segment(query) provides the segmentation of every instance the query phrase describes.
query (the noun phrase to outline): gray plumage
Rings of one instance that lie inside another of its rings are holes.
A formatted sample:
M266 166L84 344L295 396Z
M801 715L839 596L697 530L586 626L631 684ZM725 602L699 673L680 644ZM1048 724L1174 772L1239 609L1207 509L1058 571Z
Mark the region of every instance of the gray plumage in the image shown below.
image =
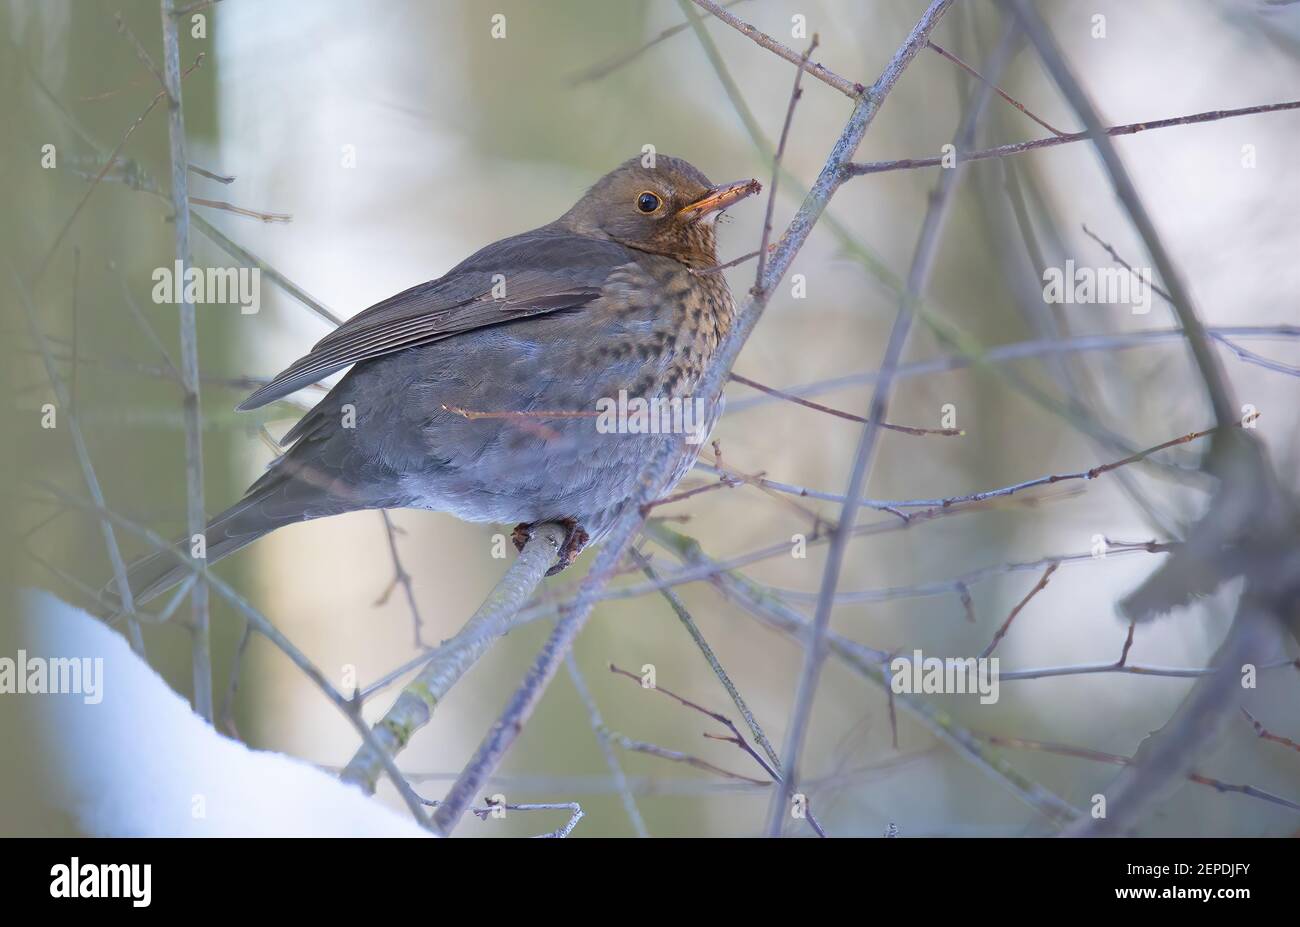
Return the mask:
M644 463L666 435L602 433L594 416L598 399L689 397L731 321L734 305L722 275L689 272L718 263L712 222L719 210L758 189L754 182L716 188L686 162L660 155L655 170L630 161L601 180L572 210L548 226L494 243L478 252L441 278L416 286L357 314L239 407L257 408L350 365L342 379L282 440L288 449L235 505L212 520L206 532L209 564L285 524L361 509L410 507L448 512L467 521L528 525L561 520L572 527L561 567L608 530L628 501ZM137 601L146 601L183 579L188 571L165 551L134 563L127 576ZM669 487L692 467L700 445L685 445ZM641 215L647 191L663 201L655 215ZM708 410L705 434L717 418L718 407Z

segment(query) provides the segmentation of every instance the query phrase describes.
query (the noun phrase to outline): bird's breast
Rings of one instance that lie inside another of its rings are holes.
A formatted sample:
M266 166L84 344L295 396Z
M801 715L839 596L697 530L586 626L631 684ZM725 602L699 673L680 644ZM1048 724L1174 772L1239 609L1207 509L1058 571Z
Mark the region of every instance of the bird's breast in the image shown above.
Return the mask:
M633 358L645 361L639 376L627 386L630 396L688 396L703 375L734 318L734 300L721 273L693 273L677 261L665 259L619 268L609 279L598 312L617 329L599 348L604 362L616 363Z

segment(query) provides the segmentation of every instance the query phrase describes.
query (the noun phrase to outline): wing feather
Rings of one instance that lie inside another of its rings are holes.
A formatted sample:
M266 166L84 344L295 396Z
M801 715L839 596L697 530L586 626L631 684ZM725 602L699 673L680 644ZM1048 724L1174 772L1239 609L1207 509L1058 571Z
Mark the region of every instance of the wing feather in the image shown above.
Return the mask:
M615 242L576 235L549 226L489 245L440 278L416 285L359 313L318 342L308 354L300 358L237 407L241 410L254 409L283 397L349 365L477 329L556 311L579 308L599 297L606 280L615 268L635 259L633 254ZM493 297L497 283L504 283L504 297Z

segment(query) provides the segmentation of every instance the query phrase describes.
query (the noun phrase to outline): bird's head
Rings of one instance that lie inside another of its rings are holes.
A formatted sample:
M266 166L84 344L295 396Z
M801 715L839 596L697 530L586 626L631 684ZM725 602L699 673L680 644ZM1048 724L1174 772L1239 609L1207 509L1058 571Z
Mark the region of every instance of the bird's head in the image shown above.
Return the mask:
M708 266L717 263L714 222L723 210L762 188L754 179L714 186L704 174L683 159L657 154L652 159L632 158L599 180L558 222L576 233L608 238L632 248L673 257L692 266Z

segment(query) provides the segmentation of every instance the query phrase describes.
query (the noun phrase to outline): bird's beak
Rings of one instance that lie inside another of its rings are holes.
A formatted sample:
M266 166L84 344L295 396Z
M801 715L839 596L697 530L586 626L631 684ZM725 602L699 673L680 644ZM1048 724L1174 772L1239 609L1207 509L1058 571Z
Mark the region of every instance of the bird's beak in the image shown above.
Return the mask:
M763 186L755 179L749 179L711 188L705 196L679 210L678 217L688 222L694 222L704 217L727 208L737 202L753 194L760 192Z

